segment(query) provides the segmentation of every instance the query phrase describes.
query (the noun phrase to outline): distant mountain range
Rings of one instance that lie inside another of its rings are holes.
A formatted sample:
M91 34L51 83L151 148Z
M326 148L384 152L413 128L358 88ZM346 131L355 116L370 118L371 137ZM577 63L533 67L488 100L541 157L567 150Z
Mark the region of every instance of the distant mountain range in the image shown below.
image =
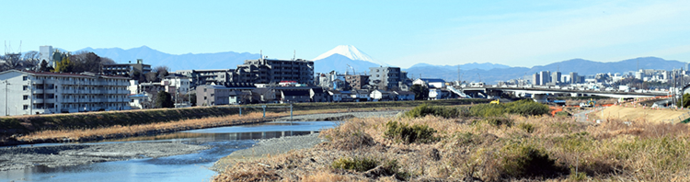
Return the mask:
M149 64L153 67L166 65L173 71L178 70L201 69L234 69L238 65L243 64L245 60L252 59L258 59L260 54L245 53L231 52L233 51L216 53L186 54L177 55L165 53L145 46L141 47L124 50L120 48L104 48L94 49L90 47L76 51L86 51L93 52L102 57L107 57L112 59L118 63L126 63L130 62L135 63L137 59L143 59L144 64Z
M521 67L503 67L487 69L473 68L475 69L462 69L463 64L459 73L456 66L430 66L427 64L413 66L404 70L408 72L408 77L420 78L420 76L426 78L441 78L445 80L456 80L461 76L461 80L470 81L482 81L491 84L501 81L506 81L512 79L523 78L523 76L528 76L540 71L550 71L552 72L559 71L563 74L568 74L571 72L576 72L580 75L593 75L599 73L623 73L640 69L655 69L670 70L685 67L686 63L674 60L665 60L661 58L653 57L641 57L615 62L598 62L581 59L573 59L549 64L542 66L535 66L531 68Z
M438 65L433 65L425 63L420 63L416 64L411 67L418 67L416 68L423 67L439 67L447 69L456 70L459 68L462 70L471 70L473 69L488 70L496 68L502 69L500 68L510 68L510 66L500 64L488 63L479 63L473 62L475 63L470 63L458 65L442 65L444 66Z
M666 60L656 57L641 57L615 62L598 62L581 59L573 59L530 68L524 67L511 67L506 65L489 63L471 63L456 65L434 65L426 63L418 63L409 68L403 70L408 72L408 77L415 78L440 78L448 81L460 79L467 81L481 81L491 84L512 79L522 78L540 71L560 71L563 75L572 72L576 72L580 75L593 75L597 73L623 73L640 69L657 69L670 70L685 67L686 63L674 60ZM145 46L124 50L120 48L109 48L101 49L86 48L77 51L91 51L101 56L110 58L119 63L134 62L138 59L143 59L145 64L150 64L154 67L164 65L170 67L172 71L178 70L201 69L233 69L247 60L260 58L259 54L231 52L233 51L215 53L187 54L177 55L161 52ZM315 73L327 73L331 71L342 73L348 72L352 74L353 69L358 74L368 73L369 67L388 66L395 66L372 59L369 55L350 45L340 45L314 58L315 66Z

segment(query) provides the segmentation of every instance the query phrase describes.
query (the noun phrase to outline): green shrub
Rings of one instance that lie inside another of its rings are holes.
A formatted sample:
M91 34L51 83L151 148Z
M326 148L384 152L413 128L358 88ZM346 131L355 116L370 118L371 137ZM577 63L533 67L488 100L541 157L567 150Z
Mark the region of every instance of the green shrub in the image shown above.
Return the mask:
M513 125L513 120L509 118L505 117L489 117L482 119L489 124L495 126L502 126L502 125L510 127Z
M461 132L463 133L458 133L454 134L454 138L458 141L459 144L468 144L466 145L472 144L476 144L477 142L476 136L472 133L470 132Z
M547 105L535 102L533 100L529 99L525 99L519 101L508 103L506 104L507 110L507 112L514 114L518 114L526 116L529 115L539 115L548 114L550 110L550 109Z
M473 106L469 109L469 114L473 116L480 117L495 117L502 116L508 113L513 114L517 114L526 116L529 115L540 115L549 113L550 109L547 105L541 104L528 99L523 99L525 100L521 100L504 104L481 104Z
M427 104L422 104L405 113L405 116L411 118L424 117L428 115L432 115L447 118L457 118L460 114L458 110L458 109L448 107L436 106L430 106Z
M436 133L436 130L425 125L416 125L410 126L406 124L398 122L390 121L386 123L386 130L383 135L390 139L393 139L399 142L410 143L416 143L414 142L423 143L427 143L431 142L436 141L436 137L434 137L434 133Z
M565 117L570 116L571 116L571 114L565 111L559 111L561 112L556 112L556 116L567 116Z
M354 170L360 172L368 171L369 170L374 168L378 165L378 161L373 159L368 158L364 157L366 158L341 158L337 160L336 160L330 165L334 168L337 169Z
M491 117L502 116L506 113L505 105L501 104L481 104L473 106L469 109L470 115L480 117Z
M503 176L508 177L515 177L520 178L525 177L529 178L536 177L551 177L568 172L561 167L556 166L555 160L550 158L548 154L541 149L538 148L529 144L519 143L512 143L503 147L496 157L501 157L501 163L500 170Z
M529 133L532 133L534 130L534 125L526 123L521 123L517 125L519 126L518 127L524 130Z

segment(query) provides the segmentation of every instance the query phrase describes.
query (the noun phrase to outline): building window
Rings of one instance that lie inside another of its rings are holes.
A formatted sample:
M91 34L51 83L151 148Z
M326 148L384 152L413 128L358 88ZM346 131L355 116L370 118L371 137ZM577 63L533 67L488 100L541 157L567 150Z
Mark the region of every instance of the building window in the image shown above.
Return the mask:
M29 106L27 105L23 105L23 110L27 110Z
M24 95L23 98L23 100L28 100L29 95L28 97L28 95Z
M26 85L24 85L23 88L23 90L28 90L29 87Z
M28 77L27 76L23 76L23 81L29 80L28 79Z

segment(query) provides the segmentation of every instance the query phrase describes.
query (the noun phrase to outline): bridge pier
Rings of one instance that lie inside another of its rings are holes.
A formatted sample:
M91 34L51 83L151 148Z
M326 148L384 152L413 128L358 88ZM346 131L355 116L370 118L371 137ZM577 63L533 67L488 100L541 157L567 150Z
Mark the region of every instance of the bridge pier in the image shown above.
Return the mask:
M532 94L531 98L536 102L541 103L545 103L549 102L547 100L547 95L545 94Z

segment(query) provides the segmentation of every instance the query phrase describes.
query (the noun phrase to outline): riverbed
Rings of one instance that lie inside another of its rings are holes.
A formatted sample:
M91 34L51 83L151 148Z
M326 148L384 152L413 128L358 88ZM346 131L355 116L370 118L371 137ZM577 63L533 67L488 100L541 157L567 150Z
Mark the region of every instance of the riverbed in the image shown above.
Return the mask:
M236 151L249 148L256 144L257 140L314 134L323 129L334 127L339 122L329 121L317 121L315 122L271 122L259 124L193 130L157 136L132 138L104 142L30 145L0 148L0 181L208 181L215 173L211 168L215 161Z

